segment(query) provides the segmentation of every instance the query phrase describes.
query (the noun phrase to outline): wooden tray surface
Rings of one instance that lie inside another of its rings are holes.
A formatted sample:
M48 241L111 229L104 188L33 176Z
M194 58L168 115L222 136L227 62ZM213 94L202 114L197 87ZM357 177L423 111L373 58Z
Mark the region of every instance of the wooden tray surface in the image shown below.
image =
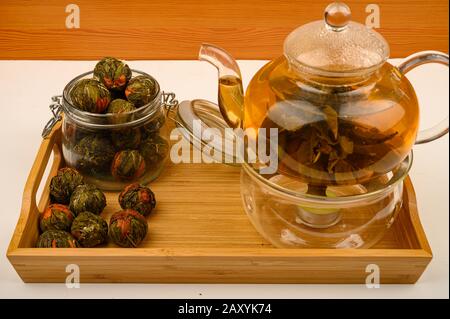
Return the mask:
M150 184L157 197L157 209L148 217L149 234L139 248L119 248L113 244L89 249L40 249L34 248L38 235L38 214L49 204L48 183L58 168L64 165L60 148L60 126L58 125L51 136L43 141L25 187L21 214L7 253L8 258L24 282L65 282L67 264L76 264L80 266L81 282L110 282L257 283L364 283L367 275L365 266L376 263L380 268L381 283L415 283L433 257L418 217L414 190L409 178L405 181L404 205L394 225L380 242L371 249L277 249L267 242L255 231L242 208L239 185L240 169L218 164L170 164L158 180ZM107 192L107 206L102 216L109 220L110 215L120 209L117 199L117 193ZM52 150L54 156L38 205L35 197Z

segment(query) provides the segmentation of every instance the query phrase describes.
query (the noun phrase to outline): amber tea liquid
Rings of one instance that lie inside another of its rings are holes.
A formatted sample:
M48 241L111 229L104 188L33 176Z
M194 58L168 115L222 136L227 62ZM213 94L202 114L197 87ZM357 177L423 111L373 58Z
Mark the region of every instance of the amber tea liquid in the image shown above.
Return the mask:
M410 82L388 63L369 76L343 80L339 78L308 78L302 77L291 69L283 56L269 63L258 72L250 83L245 96L243 128L279 128L279 173L299 178L311 185L319 185L364 183L383 175L392 170L406 157L416 138L419 117L417 100ZM240 79L221 79L219 87L219 102L225 104L228 110L227 119L234 122L242 104L238 97L242 86Z

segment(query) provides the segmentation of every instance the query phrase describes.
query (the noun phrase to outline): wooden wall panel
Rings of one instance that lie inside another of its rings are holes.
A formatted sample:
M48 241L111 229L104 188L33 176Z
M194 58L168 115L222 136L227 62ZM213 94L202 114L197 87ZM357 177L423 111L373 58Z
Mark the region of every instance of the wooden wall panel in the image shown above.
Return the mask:
M129 1L103 0L50 0L46 1L0 0L0 59L97 59L108 54L127 59L196 59L199 43L208 42L223 46L240 59L264 59L281 55L283 38L296 26L321 18L325 7L331 0L227 0L133 0ZM391 45L392 57L401 57L420 50L439 50L448 52L448 0L395 0L359 1L346 1L352 9L354 20L364 22L367 15L364 8L371 3L379 4L381 12L381 32ZM70 3L76 3L80 9L80 29L67 29L65 23L67 14L64 8Z

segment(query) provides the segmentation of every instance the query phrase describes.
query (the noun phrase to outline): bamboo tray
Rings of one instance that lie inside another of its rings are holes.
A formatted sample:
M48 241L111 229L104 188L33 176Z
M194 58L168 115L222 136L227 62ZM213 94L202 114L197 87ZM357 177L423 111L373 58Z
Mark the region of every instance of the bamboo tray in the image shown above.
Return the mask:
M276 249L258 235L247 218L241 204L239 185L240 169L217 164L170 164L158 180L151 185L157 197L157 210L148 218L149 234L139 248L120 248L110 245L99 248L57 249L40 249L34 248L38 235L38 215L49 203L48 183L58 168L64 165L60 147L61 129L57 124L49 138L43 140L25 186L20 217L7 252L8 258L24 282L66 282L66 266L70 264L80 265L80 283L104 282L167 283L366 283L366 265L373 264L380 266L380 283L415 283L424 271L433 256L419 220L413 186L408 178L405 183L404 205L396 221L383 240L371 249L344 250L316 249ZM102 215L108 220L111 214L120 209L117 200L117 193L106 193L108 206ZM47 164L51 165L43 186L43 193L38 203L35 197L46 169ZM48 164L52 151L54 161Z

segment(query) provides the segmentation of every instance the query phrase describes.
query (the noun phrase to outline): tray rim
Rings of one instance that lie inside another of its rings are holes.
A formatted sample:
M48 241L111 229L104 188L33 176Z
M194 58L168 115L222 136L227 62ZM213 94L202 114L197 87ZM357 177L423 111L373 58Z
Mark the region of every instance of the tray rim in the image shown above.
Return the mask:
M408 175L404 184L410 186L411 190L408 195L409 214L415 235L416 235L419 248L393 249L324 249L317 248L303 249L282 249L273 247L251 248L202 248L110 248L58 249L56 255L54 249L33 248L29 247L21 247L26 232L31 211L46 204L45 198L48 197L48 187L45 187L38 207L35 196L46 168L50 155L53 151L54 156L49 173L56 173L62 159L62 155L57 144L61 139L61 121L53 129L50 135L42 141L24 188L20 215L9 245L6 254L11 264L16 268L16 264L30 258L50 258L55 261L70 258L128 258L132 259L139 258L181 258L198 257L221 258L243 258L264 259L272 257L281 260L293 261L306 258L311 259L331 258L338 259L346 259L351 258L355 261L370 258L380 258L384 260L395 260L401 258L412 258L422 260L427 266L433 257L432 252L419 218L414 189ZM49 184L49 179L45 182Z

